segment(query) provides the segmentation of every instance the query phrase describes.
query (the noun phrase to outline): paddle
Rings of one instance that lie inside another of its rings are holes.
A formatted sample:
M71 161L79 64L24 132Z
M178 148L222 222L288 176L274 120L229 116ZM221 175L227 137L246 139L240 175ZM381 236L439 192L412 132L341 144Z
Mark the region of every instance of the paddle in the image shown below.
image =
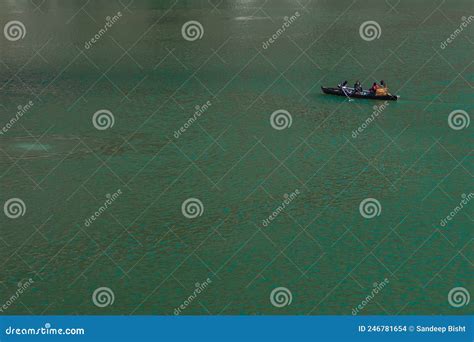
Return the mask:
M353 99L349 97L349 95L345 92L344 88L346 87L341 87L341 88L343 92L346 96L348 99L350 103L351 101L352 103Z

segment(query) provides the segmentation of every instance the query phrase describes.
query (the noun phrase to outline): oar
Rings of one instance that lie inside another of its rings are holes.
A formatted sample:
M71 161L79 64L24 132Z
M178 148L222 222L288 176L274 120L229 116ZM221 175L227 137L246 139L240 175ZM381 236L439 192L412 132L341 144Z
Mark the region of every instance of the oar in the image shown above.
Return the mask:
M345 92L344 87L341 87L341 88L343 92L349 100L350 103L351 101L352 103L353 99L349 97L349 95Z

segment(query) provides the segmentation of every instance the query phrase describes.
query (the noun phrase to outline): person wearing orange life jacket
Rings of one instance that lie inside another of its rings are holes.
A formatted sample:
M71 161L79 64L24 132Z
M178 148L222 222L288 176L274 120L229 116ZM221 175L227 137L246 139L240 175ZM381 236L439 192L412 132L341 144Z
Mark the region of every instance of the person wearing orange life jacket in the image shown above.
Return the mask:
M376 91L376 95L381 96L389 95L388 94L388 89L386 84L383 79L382 81L381 79L380 86Z

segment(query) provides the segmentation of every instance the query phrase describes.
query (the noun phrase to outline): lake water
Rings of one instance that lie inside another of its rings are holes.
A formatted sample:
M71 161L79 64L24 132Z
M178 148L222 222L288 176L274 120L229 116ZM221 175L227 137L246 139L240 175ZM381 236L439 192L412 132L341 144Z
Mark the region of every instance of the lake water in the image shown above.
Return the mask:
M358 314L468 314L470 307L450 305L450 289L462 287L473 296L472 173L472 123L474 79L472 1L365 1L247 0L233 1L42 1L4 1L0 6L1 27L14 20L21 35L0 36L0 156L1 204L16 198L0 216L0 305L7 302L30 277L33 283L3 311L7 314L176 314L228 314L352 314L359 305ZM355 100L321 94L320 85L333 86L346 79L352 85L358 78L366 88L384 78L392 92L400 96L399 102ZM361 35L360 26L368 21L369 29ZM361 214L361 202L370 204Z

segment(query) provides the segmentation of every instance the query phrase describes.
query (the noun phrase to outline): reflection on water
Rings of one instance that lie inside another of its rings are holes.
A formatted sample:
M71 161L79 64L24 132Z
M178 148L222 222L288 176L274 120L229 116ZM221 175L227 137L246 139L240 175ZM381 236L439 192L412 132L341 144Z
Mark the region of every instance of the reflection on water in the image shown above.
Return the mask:
M233 19L239 21L256 20L267 20L271 19L269 17L265 17L249 16L238 16L240 17L236 17Z
M14 146L17 148L22 149L28 151L43 151L47 152L52 148L50 147L52 146L39 143L33 142L35 143L22 142L24 143L19 143Z

